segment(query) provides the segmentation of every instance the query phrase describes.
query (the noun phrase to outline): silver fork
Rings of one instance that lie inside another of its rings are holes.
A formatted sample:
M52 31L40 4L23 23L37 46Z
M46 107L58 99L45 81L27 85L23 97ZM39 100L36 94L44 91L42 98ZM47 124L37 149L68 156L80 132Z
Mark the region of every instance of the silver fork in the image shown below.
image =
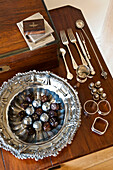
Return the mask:
M70 55L72 62L73 68L76 69L78 68L78 66L73 56L69 47L69 42L67 38L66 34L64 30L61 30L60 32L60 36L63 44L66 45Z
M67 29L67 31L70 41L75 44L76 47L80 56L82 63L82 64L87 66L87 63L82 54L77 43L76 37L75 36L71 28Z

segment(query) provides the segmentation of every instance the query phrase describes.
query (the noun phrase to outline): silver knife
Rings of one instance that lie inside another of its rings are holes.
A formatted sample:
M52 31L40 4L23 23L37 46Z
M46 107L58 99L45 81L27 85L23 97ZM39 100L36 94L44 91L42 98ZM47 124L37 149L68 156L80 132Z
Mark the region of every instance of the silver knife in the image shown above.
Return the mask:
M78 41L83 53L86 60L88 64L91 71L91 74L94 75L95 73L95 71L91 63L88 58L83 45L78 33L76 31L76 36Z
M76 36L80 46L85 57L86 56L87 56L86 52L80 38L78 33L76 31Z

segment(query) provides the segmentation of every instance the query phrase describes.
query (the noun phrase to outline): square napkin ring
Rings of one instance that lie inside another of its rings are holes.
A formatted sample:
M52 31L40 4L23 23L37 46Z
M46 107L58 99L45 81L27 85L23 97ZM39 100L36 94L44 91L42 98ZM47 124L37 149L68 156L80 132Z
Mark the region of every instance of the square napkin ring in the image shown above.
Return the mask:
M108 127L109 124L108 121L100 117L96 117L92 125L91 130L96 133L100 135L103 135L106 131ZM101 131L96 128L95 129L95 125L98 120L104 121L102 122L106 124L106 125L103 131Z

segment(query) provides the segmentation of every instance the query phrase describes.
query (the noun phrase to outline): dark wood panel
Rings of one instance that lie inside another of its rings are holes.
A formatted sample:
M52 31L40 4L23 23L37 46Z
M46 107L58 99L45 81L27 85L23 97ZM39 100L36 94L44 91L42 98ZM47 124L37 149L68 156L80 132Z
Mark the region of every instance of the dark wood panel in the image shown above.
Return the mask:
M89 83L91 82L95 82L99 79L102 83L102 86L107 94L107 98L111 105L113 104L112 95L113 97L113 81L107 68L95 42L81 11L78 9L69 6L65 7L64 7L52 10L50 12L52 18L59 35L59 31L63 29L66 31L66 29L70 27L71 27L75 33L75 31L80 32L75 26L75 23L77 19L83 19L85 23L85 25L84 29L87 33L91 41L100 60L104 69L108 72L108 76L107 80L103 79L100 75L101 71L96 58L89 43L86 38L86 42L88 46L88 49L91 55L91 62L94 67L96 74L93 78L94 79L89 79L83 84L77 83L76 78L76 73L72 68L72 66L68 52L67 51L66 58L67 62L71 71L74 75L74 79L68 82L74 87L76 85L81 104L83 105L86 100L91 99L92 99L92 96L88 87ZM78 130L71 145L68 145L68 147L64 148L57 157L52 157L52 159L53 165L58 163L67 161L93 152L109 147L113 145L113 133L112 131L113 127L112 118L113 110L108 116L102 117L109 121L109 127L106 133L102 136L100 136L96 134L91 131L91 126L93 122L95 117L100 116L97 114L93 115L95 116L90 116L86 117L83 112L83 109L82 112L82 119L81 126ZM59 68L52 70L57 74L58 74L62 77L66 78L66 73L64 65L64 64L61 57L59 63L60 63ZM70 43L70 47L74 57L78 64L81 64L78 53L74 45ZM60 46L65 48L66 50L66 47L61 44L60 45Z
M4 161L5 163L6 170L23 170L21 169L26 170L45 170L43 169L47 168L51 166L50 158L46 158L42 160L36 161L34 159L32 160L33 159L21 160L19 159L14 157L10 152L3 150Z
M39 48L37 52L37 50L31 51L33 52L29 51L25 52L24 55L22 53L17 55L9 56L11 57L6 57L2 59L0 59L0 66L4 65L8 65L10 68L10 70L6 72L0 74L0 83L1 85L3 81L8 81L6 80L12 77L17 73L19 72L23 72L35 69L38 70L48 70L46 69L57 67L59 63L58 61L57 50L57 44L53 44L53 45L42 48Z
M15 0L10 1L6 1L4 0L0 2L1 11L0 12L0 21L1 25L0 30L1 34L0 35L0 67L4 66L6 65L10 67L10 70L8 72L1 74L0 79L0 83L7 80L9 78L10 78L19 72L23 72L28 71L32 69L42 70L46 70L50 68L53 68L58 66L58 55L57 51L58 47L58 40L56 34L54 30L54 35L55 41L50 43L47 45L41 48L36 49L32 51L30 50L29 49L24 39L16 25L16 23L33 14L40 12L52 27L53 27L51 20L45 7L42 0L38 0L38 1L34 0L30 1L30 0L25 1L23 0L17 0L15 4Z
M23 48L27 47L27 45L22 36L16 25L17 22L19 22L24 19L37 12L40 12L49 23L50 23L49 17L45 11L44 5L43 4L41 0L24 0L16 0L16 4L15 5L15 0L7 1L9 0L2 0L0 3L0 9L1 7L0 14L0 50L0 54L2 54Z

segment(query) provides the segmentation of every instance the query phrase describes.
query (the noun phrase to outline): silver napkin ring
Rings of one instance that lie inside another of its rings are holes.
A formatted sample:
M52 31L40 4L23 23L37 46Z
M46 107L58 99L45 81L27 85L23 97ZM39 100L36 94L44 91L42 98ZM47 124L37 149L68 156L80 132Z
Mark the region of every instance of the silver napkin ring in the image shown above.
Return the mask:
M111 106L109 102L107 101L109 100L102 100L98 102L98 113L103 116L104 116L108 115L111 111Z
M96 117L92 125L91 130L96 133L100 135L103 135L106 131L108 127L109 124L108 121L100 117ZM102 130L102 131L96 128L95 127L97 122L98 124L98 121L100 121L104 123L105 125L104 130Z
M87 114L92 115L96 113L97 113L98 109L97 103L93 100L87 100L84 104L83 109L84 107L84 113ZM90 112L89 110L90 108Z

